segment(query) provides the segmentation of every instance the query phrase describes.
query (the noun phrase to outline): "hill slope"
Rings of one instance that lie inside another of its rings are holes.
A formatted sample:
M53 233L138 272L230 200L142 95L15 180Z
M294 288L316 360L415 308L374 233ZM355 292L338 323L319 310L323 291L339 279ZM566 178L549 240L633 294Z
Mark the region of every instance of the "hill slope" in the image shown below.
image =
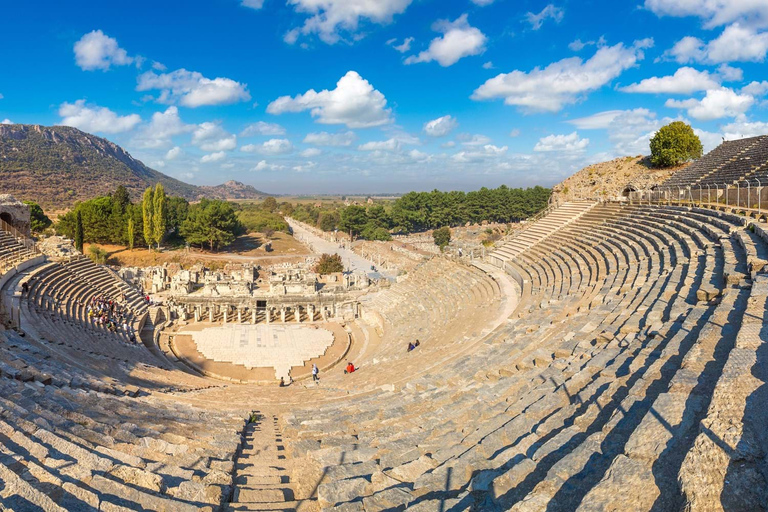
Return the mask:
M690 164L674 168L658 169L650 166L649 157L638 156L634 157L622 157L588 166L574 174L552 188L553 202L563 202L575 199L608 199L621 197L626 188L635 190L646 189L663 182L673 174Z
M18 125L0 125L0 193L12 194L20 199L33 199L45 206L57 208L66 208L78 201L109 193L119 185L124 185L134 199L138 199L145 188L158 182L163 183L167 193L195 200L201 197L222 198L257 198L266 195L252 187L233 182L215 187L199 187L182 182L152 169L135 159L121 147L105 139L65 126L46 127L38 125Z

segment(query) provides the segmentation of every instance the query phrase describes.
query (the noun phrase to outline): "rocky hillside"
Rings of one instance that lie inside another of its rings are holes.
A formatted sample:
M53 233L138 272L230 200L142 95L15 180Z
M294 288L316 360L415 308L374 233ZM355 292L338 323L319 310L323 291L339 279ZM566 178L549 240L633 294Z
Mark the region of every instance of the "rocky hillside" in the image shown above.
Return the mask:
M199 188L205 197L215 199L254 199L259 200L264 198L269 195L256 189L250 185L246 185L240 182L230 180L221 185L213 186L200 186Z
M579 171L562 182L552 188L553 201L560 202L576 199L607 199L625 196L628 190L634 190L647 189L664 181L673 174L689 164L674 168L662 169L651 168L649 157L638 156L634 157L622 157L609 161L591 165Z
M78 201L109 193L121 184L125 186L134 199L138 199L145 188L158 182L162 182L168 194L183 196L191 201L201 197L228 198L254 198L266 195L252 187L233 182L215 187L199 187L182 182L152 169L135 159L121 147L105 139L81 131L75 128L61 126L17 125L0 125L0 194L5 193L11 194L20 199L36 200L45 207L66 208Z

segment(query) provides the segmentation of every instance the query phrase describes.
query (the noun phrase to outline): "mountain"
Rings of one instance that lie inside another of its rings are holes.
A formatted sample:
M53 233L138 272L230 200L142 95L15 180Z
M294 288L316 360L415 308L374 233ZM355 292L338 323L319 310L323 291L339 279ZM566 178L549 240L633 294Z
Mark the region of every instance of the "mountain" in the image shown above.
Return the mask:
M73 205L76 201L84 200L109 193L122 184L127 188L133 199L139 199L146 187L161 181L168 194L182 196L189 200L196 200L202 197L219 198L253 199L269 195L235 181L214 187L200 187L182 182L150 168L134 158L121 147L105 139L81 131L71 127L10 124L0 126L0 194L11 194L20 199L35 200L46 208L64 209Z
M244 184L236 181L230 180L223 184L215 186L202 186L198 187L202 192L204 196L210 199L262 199L269 195L254 188L253 186Z

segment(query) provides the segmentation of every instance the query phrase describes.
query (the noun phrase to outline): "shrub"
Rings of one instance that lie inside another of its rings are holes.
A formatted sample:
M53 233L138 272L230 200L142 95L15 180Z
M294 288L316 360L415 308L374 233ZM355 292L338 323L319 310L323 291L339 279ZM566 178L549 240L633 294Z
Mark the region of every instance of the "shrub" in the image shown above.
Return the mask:
M675 121L661 128L650 141L651 161L656 167L672 167L702 156L703 147L699 138L694 132L690 125L680 121Z
M91 245L88 249L88 256L94 263L99 264L106 264L107 259L108 255L107 251L99 246L95 245Z
M325 275L338 272L343 272L344 268L341 256L337 254L330 255L326 253L321 255L320 259L314 269L315 272L321 275Z
M451 230L447 227L443 227L433 231L433 237L435 245L439 246L442 251L450 242L451 238Z

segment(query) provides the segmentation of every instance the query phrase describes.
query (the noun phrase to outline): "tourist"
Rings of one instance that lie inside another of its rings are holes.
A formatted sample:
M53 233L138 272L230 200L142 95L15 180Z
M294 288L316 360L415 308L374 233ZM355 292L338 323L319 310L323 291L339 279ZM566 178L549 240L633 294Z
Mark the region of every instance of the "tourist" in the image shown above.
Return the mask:
M410 352L415 349L415 344L412 342L410 342L408 343L407 352Z
M319 375L318 377L319 371L319 370L315 363L312 366L312 377L315 382L319 381Z
M355 372L357 370L352 362L347 362L346 369L345 367L344 373L346 374L350 374Z
M280 378L279 387L285 387L284 377L283 379L282 375Z

